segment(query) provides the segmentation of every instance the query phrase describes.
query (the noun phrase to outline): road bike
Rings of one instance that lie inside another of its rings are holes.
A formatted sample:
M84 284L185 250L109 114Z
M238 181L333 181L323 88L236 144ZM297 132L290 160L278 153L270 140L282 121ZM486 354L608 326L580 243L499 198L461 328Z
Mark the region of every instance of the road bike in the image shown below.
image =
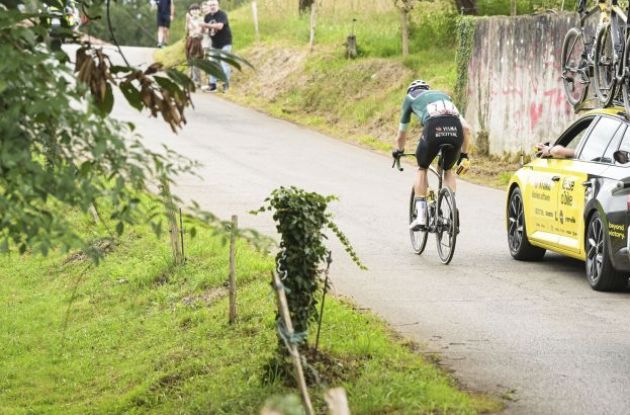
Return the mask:
M442 263L446 265L450 263L454 255L457 236L459 232L459 216L456 206L455 196L449 188L443 186L444 166L443 153L453 147L448 144L442 144L440 148L437 169L432 166L428 169L437 179L438 183L437 190L437 201L435 191L429 187L427 194L427 217L426 226L417 231L409 230L412 247L415 253L419 255L423 253L425 249L429 233L434 233L436 236L437 250ZM416 219L418 213L416 209L414 188L412 186L409 207L409 224ZM397 167L399 171L404 171L399 158L395 158L392 168ZM400 157L416 155L404 153Z
M585 99L594 73L596 49L595 35L588 35L589 29L587 24L592 16L599 14L599 20L595 32L609 21L610 12L606 0L599 0L598 4L587 11L584 6L587 1L583 1L579 7L580 23L579 27L573 27L566 34L563 42L561 60L561 76L567 101L575 108L579 107Z
M609 18L599 29L596 38L595 45L594 72L593 76L595 91L599 100L604 107L610 105L617 94L619 84L621 89L625 111L630 114L630 75L629 71L630 53L626 47L630 33L627 13L620 8L617 0L613 0L608 8ZM630 11L630 3L627 10Z

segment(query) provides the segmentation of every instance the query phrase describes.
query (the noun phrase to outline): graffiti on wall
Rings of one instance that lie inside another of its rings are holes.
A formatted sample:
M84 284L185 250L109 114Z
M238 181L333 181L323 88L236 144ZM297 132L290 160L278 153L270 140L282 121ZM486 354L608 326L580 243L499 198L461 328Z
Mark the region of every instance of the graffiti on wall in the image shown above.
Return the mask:
M560 55L565 32L574 25L575 17L569 14L559 15L546 14L534 16L481 18L477 21L472 55L468 69L468 104L466 110L466 117L476 131L485 130L488 134L490 152L494 154L511 153L529 149L535 143L548 140L559 135L575 118L573 110L566 101L561 80Z

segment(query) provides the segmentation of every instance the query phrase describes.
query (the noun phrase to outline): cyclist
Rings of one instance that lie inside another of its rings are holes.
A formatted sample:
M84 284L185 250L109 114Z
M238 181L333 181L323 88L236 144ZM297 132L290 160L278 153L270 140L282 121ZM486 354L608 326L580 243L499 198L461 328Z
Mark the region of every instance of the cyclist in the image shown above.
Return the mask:
M405 99L402 106L402 112L396 146L392 154L396 160L404 154L404 149L407 138L407 131L411 118L412 113L418 117L423 128L422 134L417 147L416 156L419 168L414 185L415 201L417 217L410 225L410 229L414 231L423 229L427 222L427 207L426 196L428 187L427 170L439 151L442 144L450 144L452 147L443 153L445 169L446 167L444 182L454 193L456 189L456 180L455 173L451 170L454 165L458 165L457 174L464 174L469 168L468 150L472 141L472 131L469 125L460 114L448 95L436 90L431 90L429 84L422 80L415 80L409 85Z

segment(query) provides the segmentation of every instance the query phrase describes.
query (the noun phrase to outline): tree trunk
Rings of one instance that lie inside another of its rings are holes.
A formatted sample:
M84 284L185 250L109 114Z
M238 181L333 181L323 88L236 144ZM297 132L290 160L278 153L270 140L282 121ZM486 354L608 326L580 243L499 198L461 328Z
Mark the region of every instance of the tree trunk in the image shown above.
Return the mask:
M408 12L404 9L400 9L401 24L402 44L402 56L406 58L409 54L409 31L408 16Z
M315 0L299 0L299 10L300 14L308 13L310 10Z
M477 0L455 0L455 4L459 13L466 15L476 15L477 13L477 8L476 6Z

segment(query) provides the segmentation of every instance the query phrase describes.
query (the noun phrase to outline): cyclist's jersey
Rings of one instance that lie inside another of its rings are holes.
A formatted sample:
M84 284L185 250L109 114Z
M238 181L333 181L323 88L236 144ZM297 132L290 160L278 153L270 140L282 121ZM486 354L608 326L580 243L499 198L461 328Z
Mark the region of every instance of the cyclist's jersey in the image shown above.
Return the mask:
M416 90L408 94L405 99L402 106L402 112L400 122L400 131L406 131L411 120L411 114L414 113L418 116L422 126L426 123L429 118L448 115L459 117L459 112L456 107L452 102L449 96L440 91L428 90Z

